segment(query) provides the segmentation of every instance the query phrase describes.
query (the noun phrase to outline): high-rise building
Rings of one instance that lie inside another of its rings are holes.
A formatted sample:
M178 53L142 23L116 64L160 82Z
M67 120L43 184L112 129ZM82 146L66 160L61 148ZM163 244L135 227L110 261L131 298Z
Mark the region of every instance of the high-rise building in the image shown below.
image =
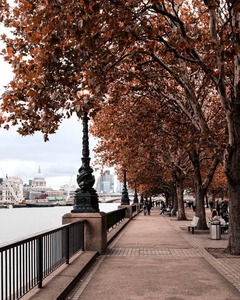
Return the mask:
M113 193L114 191L114 175L110 174L110 170L106 170L103 175L99 176L99 178L97 180L96 187L96 191L99 193Z
M123 189L123 182L120 182L117 177L116 175L115 177L114 188L114 192L117 193L121 193Z

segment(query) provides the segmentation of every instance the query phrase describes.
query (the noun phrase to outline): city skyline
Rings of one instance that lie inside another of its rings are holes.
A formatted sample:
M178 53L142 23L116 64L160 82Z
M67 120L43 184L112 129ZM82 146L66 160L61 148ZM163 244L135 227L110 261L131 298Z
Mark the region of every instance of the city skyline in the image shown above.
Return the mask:
M110 172L115 170L106 169L104 175L98 174L95 177L95 183L94 187L98 193L120 193L122 190L123 184L122 182L118 180L117 176L114 172L112 173ZM68 186L72 188L75 187L77 188L77 181L72 180L72 177L70 181L71 182L66 182L56 188L55 188L49 184L41 169L39 165L37 172L25 181L19 176L13 175L9 176L8 174L4 174L4 176L0 176L0 180L1 178L5 178L10 182L16 178L22 180L22 184L27 186L32 184L30 183L37 178L42 178L45 180L46 184L46 188L57 190L64 188L64 189ZM108 174L108 177L106 177L106 174ZM1 169L0 167L0 171L2 171Z

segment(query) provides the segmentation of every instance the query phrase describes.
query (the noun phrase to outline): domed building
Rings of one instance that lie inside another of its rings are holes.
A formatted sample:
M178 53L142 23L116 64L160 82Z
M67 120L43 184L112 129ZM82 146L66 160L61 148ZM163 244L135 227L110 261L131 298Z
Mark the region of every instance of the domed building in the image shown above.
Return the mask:
M29 184L24 184L23 188L24 198L27 200L33 200L35 201L40 199L42 201L60 201L67 198L67 191L63 189L59 190L54 190L50 187L47 187L47 183L43 174L42 174L40 166L39 165L38 171L34 178L30 180L29 179Z
M46 181L42 173L41 172L40 165L38 171L38 172L34 178L34 179L31 180L30 184L31 188L43 189L46 188Z
M41 172L40 166L39 165L38 172L32 180L29 180L29 185L25 184L23 190L24 194L24 198L27 199L33 200L36 199L42 199L46 198L47 194L47 190L49 190L49 189L46 184L46 181L44 176Z

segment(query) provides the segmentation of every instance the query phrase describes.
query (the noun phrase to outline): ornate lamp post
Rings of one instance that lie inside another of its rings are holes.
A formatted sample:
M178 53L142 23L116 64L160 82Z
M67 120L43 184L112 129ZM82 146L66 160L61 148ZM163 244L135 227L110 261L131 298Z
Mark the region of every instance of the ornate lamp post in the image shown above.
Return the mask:
M121 205L128 205L130 204L130 200L129 199L127 187L126 182L126 169L124 169L124 176L123 187L121 201Z
M137 186L135 182L135 189L134 196L133 203L138 203L138 197L137 190Z
M73 208L72 213L92 212L99 212L98 195L96 191L93 187L95 182L95 178L93 174L93 170L90 166L89 148L88 125L89 118L88 117L88 113L85 111L82 118L83 122L83 131L82 146L83 144L82 153L83 157L82 158L82 165L78 171L77 181L79 188L75 191L74 204Z

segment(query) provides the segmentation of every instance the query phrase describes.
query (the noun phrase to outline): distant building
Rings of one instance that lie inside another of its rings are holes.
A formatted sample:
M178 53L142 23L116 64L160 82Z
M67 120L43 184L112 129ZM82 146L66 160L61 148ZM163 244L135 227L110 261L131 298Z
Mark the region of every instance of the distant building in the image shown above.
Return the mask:
M121 193L123 189L123 182L120 182L117 177L116 175L115 177L114 188L114 192L117 193Z
M98 177L96 185L96 191L99 193L113 193L114 191L114 175L110 174L110 170L106 170L104 174Z
M29 184L31 188L38 189L47 188L46 185L46 181L42 173L41 174L41 170L39 166L38 172L33 179L29 181Z
M6 203L21 202L23 199L23 182L20 178L15 176L9 177L6 176L6 178L0 178L0 202L2 203Z
M61 186L59 190L59 191L52 190L51 193L48 194L56 197L57 193L60 195L58 196L63 198L63 200L70 201L74 201L75 191L77 189L76 185L70 185L66 184L62 186Z
M39 166L38 172L32 180L29 180L29 185L25 184L23 188L24 192L24 198L27 199L33 200L36 199L43 199L47 197L47 193L46 193L49 188L47 187L45 178L41 171L40 167Z

